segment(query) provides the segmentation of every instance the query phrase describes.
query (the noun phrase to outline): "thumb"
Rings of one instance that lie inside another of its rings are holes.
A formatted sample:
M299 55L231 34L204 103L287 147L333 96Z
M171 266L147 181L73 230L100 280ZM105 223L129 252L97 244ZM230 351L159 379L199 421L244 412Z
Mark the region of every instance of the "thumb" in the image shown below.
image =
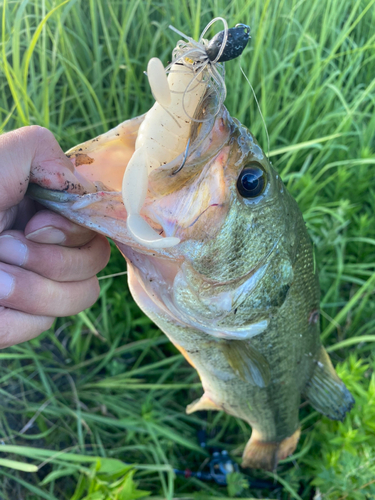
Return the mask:
M74 185L74 192L96 191L95 187L81 178L70 161L65 155L52 133L43 127L35 126L29 126L7 133L0 136L0 173L1 177L0 192L0 211L5 211L18 204L24 197L29 181L37 182L43 180L42 185L51 189L62 189L68 185Z

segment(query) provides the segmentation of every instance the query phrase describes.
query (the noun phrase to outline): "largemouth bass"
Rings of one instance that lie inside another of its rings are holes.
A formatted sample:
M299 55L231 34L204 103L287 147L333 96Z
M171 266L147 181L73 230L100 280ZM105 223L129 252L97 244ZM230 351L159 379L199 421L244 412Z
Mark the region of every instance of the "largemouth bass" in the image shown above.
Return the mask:
M63 172L49 172L36 168L32 173L29 194L49 208L114 240L127 261L129 286L136 303L161 329L199 374L203 389L203 397L187 406L188 413L200 410L221 410L247 421L252 428L252 435L243 452L243 466L273 470L277 463L295 450L300 434L298 414L302 395L318 411L332 419L342 419L353 404L353 398L337 375L319 337L319 286L311 245L300 210L253 136L240 122L231 116L214 94L202 99L189 126L189 148L181 166L181 157L160 165L150 165L147 174L147 190L136 214L158 237L158 241L169 238L173 245L145 243L126 222L129 216L122 199L124 173L134 154L144 116L128 120L106 133L71 149L66 153L74 166L66 177Z

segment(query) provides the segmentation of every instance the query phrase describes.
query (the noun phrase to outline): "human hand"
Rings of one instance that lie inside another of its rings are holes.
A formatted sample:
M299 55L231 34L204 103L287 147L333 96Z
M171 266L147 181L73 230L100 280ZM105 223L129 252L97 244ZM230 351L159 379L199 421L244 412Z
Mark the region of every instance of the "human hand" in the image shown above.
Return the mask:
M0 136L0 345L1 349L33 338L50 327L55 317L73 315L92 305L98 297L99 287L95 274L107 264L110 253L109 243L104 237L77 225L54 213L46 210L38 210L37 204L25 196L30 176L30 170L36 168L63 173L68 178L74 176L72 164L66 157L51 132L41 127L33 126L22 128Z

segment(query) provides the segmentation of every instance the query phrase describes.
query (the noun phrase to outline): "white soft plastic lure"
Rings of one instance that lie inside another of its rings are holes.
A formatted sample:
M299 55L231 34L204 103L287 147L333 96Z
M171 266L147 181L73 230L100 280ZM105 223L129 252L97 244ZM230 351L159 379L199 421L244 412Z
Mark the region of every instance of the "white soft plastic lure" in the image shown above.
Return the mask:
M175 237L162 237L141 217L140 212L147 195L148 177L150 171L163 165L167 165L180 157L182 163L186 158L192 121L203 121L195 118L196 111L207 92L215 92L218 99L217 113L219 111L226 95L224 76L225 72L223 62L237 57L243 50L249 38L249 27L237 24L236 28L229 29L226 21L219 17L212 20L204 29L198 41L196 41L170 26L172 30L184 37L188 41L179 41L172 55L172 63L165 69L159 58L152 58L147 65L147 75L153 96L156 102L146 115L139 131L135 146L135 152L130 160L124 175L122 187L122 196L128 214L127 226L134 239L147 248L167 248L177 245L180 240ZM225 28L209 42L203 37L214 22L221 21Z

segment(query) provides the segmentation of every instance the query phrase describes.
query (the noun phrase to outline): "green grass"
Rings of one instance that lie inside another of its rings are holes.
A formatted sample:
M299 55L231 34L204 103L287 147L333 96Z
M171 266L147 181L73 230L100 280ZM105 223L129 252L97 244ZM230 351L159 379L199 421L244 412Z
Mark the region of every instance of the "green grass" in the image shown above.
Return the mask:
M197 469L206 457L196 442L197 429L206 427L212 444L223 446L238 458L250 433L246 424L219 412L186 416L183 407L201 393L198 377L176 350L131 300L124 275L102 280L99 303L77 317L58 319L53 328L34 341L1 351L0 383L1 415L0 497L6 499L121 499L115 488L126 491L125 499L137 498L139 489L148 491L151 498L228 498L236 493L243 498L312 499L318 487L326 499L366 500L375 497L375 344L375 77L375 0L207 0L152 0L70 0L64 3L56 0L1 1L2 19L0 61L0 130L5 131L33 123L51 128L64 149L103 132L123 120L144 113L153 102L143 72L150 57L159 55L166 64L178 38L166 27L171 24L196 38L211 18L224 15L230 26L242 21L252 27L252 39L240 61L257 94L269 132L272 163L301 207L314 245L322 292L322 337L339 372L358 402L344 423L331 422L304 405L301 411L302 437L295 455L280 465L274 480L281 487L271 490L244 489L239 477L228 490L210 483L174 478L172 467ZM239 69L238 60L227 64L228 95L226 104L232 115L240 118L266 148L266 136L252 93ZM124 271L124 262L116 250L103 276ZM253 477L270 479L268 474L253 471ZM124 463L135 465L131 471Z

